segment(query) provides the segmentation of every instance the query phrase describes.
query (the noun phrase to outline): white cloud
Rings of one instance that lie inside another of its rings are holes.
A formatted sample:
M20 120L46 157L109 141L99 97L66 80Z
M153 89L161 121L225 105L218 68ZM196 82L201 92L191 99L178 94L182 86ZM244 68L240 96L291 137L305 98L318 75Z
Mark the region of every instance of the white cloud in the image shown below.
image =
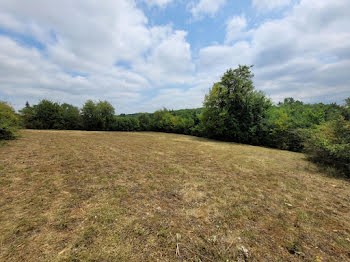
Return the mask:
M246 19L244 15L240 15L242 16L235 16L230 19L227 24L226 31L226 37L225 42L228 43L233 41L242 36L243 30L246 29L247 25L247 23Z
M25 3L19 0L3 0L1 4L1 10L13 19L22 24L19 33L26 33L25 29L29 26L39 28L35 31L41 32L42 37L38 37L39 33L34 34L35 38L47 44L47 40L54 32L57 43L48 45L48 54L55 54L58 49L64 49L66 56L71 58L62 65L71 67L72 57L76 57L84 64L91 62L94 64L112 64L118 60L130 60L134 59L149 48L151 43L149 31L146 26L147 24L147 19L143 13L138 9L133 1L122 0L118 1L107 0L103 2L103 5L91 0L85 1L77 1L63 0L58 3L49 3L44 0L35 1L35 4L29 1ZM58 62L63 63L63 57L52 57ZM18 27L9 28L18 32ZM81 68L71 68L71 70L77 70Z
M151 7L151 6L155 6L164 7L173 1L174 0L140 0L146 3L147 5Z
M8 36L1 37L0 53L1 61L0 96L10 97L15 94L18 99L15 107L20 108L19 102L24 105L25 99L51 98L62 101L81 104L84 99L107 99L116 105L120 105L124 112L128 112L128 103L142 99L141 93L150 88L159 88L158 84L174 82L179 83L189 79L194 67L192 62L190 46L185 39L187 33L183 31L174 31L171 25L152 27L148 25L148 20L142 11L138 9L134 1L126 0L105 0L103 5L96 1L90 0L78 0L73 2L69 0L64 0L50 4L44 0L38 0L34 3L24 2L18 0L3 0L0 5L0 26L27 38L34 39L43 45L44 49L40 51L33 47L24 46L14 41ZM156 1L161 4L166 1Z
M287 6L291 4L292 0L253 0L252 3L253 7L263 12L270 11L274 9L276 9Z
M225 45L219 45L211 46L201 49L199 55L199 59L198 64L200 72L220 72L221 74L229 68L234 68L238 66L238 64L249 64L252 62L251 47L249 43L244 41L235 43L233 46Z
M202 47L194 41L197 52L193 53L189 40L194 38L175 24L152 26L144 12L136 6L136 0L104 0L102 4L94 0L64 0L49 3L45 0L28 1L14 0L0 0L0 27L11 33L0 36L0 99L7 99L18 108L22 107L26 100L37 102L41 97L80 105L87 99L107 99L115 105L118 112L150 111L166 106L171 108L196 107L200 105L205 93L229 67L235 68L239 64L254 64L255 82L257 87L263 90L276 101L290 95L308 101L340 101L350 94L350 78L347 71L350 66L350 33L348 29L350 22L350 2L346 0L302 0L278 19L270 19L252 29L244 15L233 17L227 22L225 39L223 43ZM225 1L202 1L192 6L193 17L199 18L205 15L213 16L224 5ZM165 0L157 2L161 7ZM213 34L209 29L205 34ZM35 47L40 42L40 48Z
M267 92L273 99L277 100L287 96L291 96L308 101L339 101L350 95L350 78L347 73L350 62L350 33L347 29L350 24L350 2L346 0L340 0L336 2L323 0L304 0L294 7L284 18L271 20L263 23L255 29L250 31L249 35L252 39L250 43L242 41L232 44L210 46L201 49L197 66L203 70L207 69L213 75L222 74L226 68L235 67L239 64L254 64L255 82L257 87ZM226 32L229 34L229 27Z
M219 10L221 8L226 4L226 0L198 0L200 1L195 4L193 1L192 4L191 12L193 16L193 17L198 18L196 19L201 18L207 15L213 17Z
M0 81L1 85L0 92L3 96L12 97L16 97L16 101L10 101L18 108L23 107L25 101L28 100L37 102L40 99L47 98L56 100L62 102L68 102L76 104L81 104L88 99L107 99L112 102L119 105L124 105L130 102L135 102L140 96L139 92L143 88L150 88L146 79L137 74L116 68L110 69L98 74L97 73L87 77L81 76L72 76L63 72L60 66L54 64L50 61L37 50L33 48L26 48L7 38L0 36Z
M203 99L208 90L207 86L198 85L191 88L186 89L180 88L171 88L161 89L154 97L147 101L143 105L144 109L153 111L158 110L164 108L172 109L197 108L202 107Z
M170 84L183 84L189 81L195 69L192 60L190 46L186 41L185 38L187 34L185 31L176 31L174 32L168 28L163 37L153 48L151 53L147 56L146 60L135 66L135 70L144 74L154 83L159 85Z

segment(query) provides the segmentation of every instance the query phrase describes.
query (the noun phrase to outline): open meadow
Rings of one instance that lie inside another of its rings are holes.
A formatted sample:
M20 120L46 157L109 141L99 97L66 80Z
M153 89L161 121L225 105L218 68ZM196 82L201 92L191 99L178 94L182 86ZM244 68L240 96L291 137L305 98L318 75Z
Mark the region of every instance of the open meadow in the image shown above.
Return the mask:
M238 144L215 141L182 135L146 132L106 132L23 130L19 139L8 142L0 147L0 261L220 261L350 261L350 180L328 176L313 164L307 161L303 154Z

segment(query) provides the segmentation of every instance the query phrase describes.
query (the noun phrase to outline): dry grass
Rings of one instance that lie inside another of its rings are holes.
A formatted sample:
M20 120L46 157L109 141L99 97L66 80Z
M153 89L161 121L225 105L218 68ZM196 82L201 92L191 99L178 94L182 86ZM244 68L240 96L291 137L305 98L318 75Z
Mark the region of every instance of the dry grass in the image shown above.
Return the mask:
M249 146L220 142L173 134L61 131L22 131L22 138L0 147L0 261L328 261L350 261L350 181L328 177L318 171L316 167L305 160L302 154Z

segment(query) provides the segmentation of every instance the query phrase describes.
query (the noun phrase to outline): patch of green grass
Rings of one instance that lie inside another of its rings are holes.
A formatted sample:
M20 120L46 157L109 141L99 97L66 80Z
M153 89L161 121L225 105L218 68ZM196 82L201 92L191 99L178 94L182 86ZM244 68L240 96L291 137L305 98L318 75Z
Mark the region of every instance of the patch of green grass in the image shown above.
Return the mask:
M3 178L0 177L0 186L7 186L11 184L12 182L12 180L11 179Z
M296 211L297 217L297 219L302 222L309 222L310 220L310 216L307 214L308 213L302 210L298 210Z
M255 232L249 231L244 231L242 234L243 236L247 238L252 240L256 239L256 235Z
M161 227L157 233L157 236L160 237L167 238L169 234L169 233L166 228Z

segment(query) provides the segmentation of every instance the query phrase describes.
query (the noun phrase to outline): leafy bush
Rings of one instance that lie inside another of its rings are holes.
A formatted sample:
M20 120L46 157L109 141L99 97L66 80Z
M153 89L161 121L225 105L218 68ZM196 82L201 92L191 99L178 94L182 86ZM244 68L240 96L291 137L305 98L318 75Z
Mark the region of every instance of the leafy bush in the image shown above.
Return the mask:
M152 130L151 121L150 115L145 113L138 115L137 119L138 119L140 126L140 130L147 131L148 131Z
M15 110L5 102L0 101L0 140L4 140L13 139L16 137L16 133L18 129L19 123L19 119L15 112Z
M135 118L131 118L118 116L119 117L114 117L114 119L111 124L111 129L109 130L116 131L139 131L140 129L140 124L139 120Z
M155 113L151 114L151 130L155 131L172 133L187 134L192 134L192 128L199 122L198 117L195 112L197 110L177 110L179 111L168 110L164 108L164 109L156 111Z
M334 121L328 122L320 126L316 129L311 131L311 135L306 144L306 151L309 155L310 159L316 162L326 165L332 166L342 171L350 178L350 122L345 120L342 116L339 119Z
M306 140L308 133L308 129L304 129L300 128L296 129L289 129L283 130L276 128L273 128L269 129L270 133L266 137L264 141L264 145L271 147L274 147L279 149L292 151L297 152L302 152L304 148L304 144Z
M317 104L305 104L292 98L286 98L283 102L271 107L268 111L267 124L268 133L269 135L265 137L264 145L281 149L295 151L299 152L303 150L309 129L310 130L316 129L320 125L328 121L332 121L338 118L345 110L344 108L336 104L332 104L326 105L321 103Z

